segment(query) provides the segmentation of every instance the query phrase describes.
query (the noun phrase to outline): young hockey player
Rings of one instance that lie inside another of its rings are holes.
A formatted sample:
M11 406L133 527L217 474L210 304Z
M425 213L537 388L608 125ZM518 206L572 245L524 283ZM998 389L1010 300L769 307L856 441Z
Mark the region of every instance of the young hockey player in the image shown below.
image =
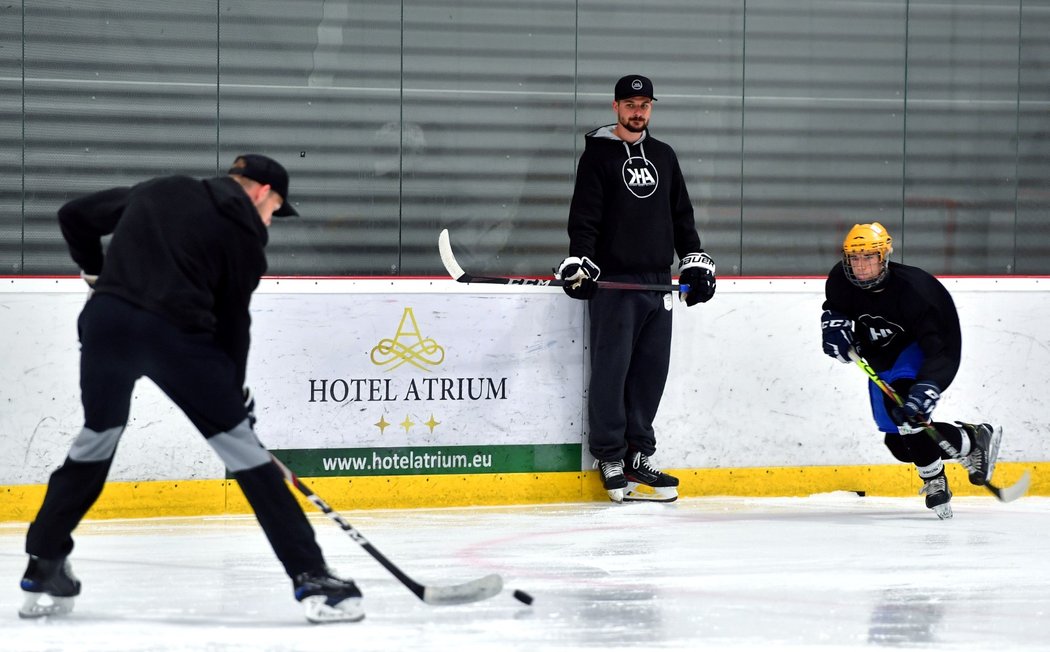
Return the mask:
M657 469L651 459L657 449L653 423L664 390L670 359L672 300L666 293L605 290L597 293L597 279L627 282L669 284L675 252L679 257L680 282L691 287L683 297L688 307L710 300L715 292L715 263L703 250L694 223L693 210L676 154L669 145L652 137L647 130L654 100L651 80L639 75L627 75L616 82L612 107L618 122L587 133L585 151L580 157L568 222L569 255L557 269L559 278L571 282L562 287L570 297L589 301L591 365L588 402L589 444L604 485L612 501L637 500L674 501L677 497L678 479Z
M952 518L951 494L942 461L951 458L924 429L943 392L948 388L959 370L962 340L957 310L948 291L936 278L919 268L889 261L893 240L881 223L855 224L843 240L843 259L832 268L826 283L826 299L821 322L824 352L843 363L851 363L850 349L863 356L883 381L891 385L904 402L900 407L873 382L869 382L869 395L875 422L883 432L885 445L898 460L915 465L923 484L926 505L942 519ZM957 423L934 422L930 425L973 466L968 481L981 486L991 479L1003 431L988 424Z

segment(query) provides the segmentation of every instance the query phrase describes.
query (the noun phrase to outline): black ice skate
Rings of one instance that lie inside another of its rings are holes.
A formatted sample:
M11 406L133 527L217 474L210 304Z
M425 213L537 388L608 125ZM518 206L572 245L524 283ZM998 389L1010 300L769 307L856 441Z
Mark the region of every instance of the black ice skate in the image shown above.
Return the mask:
M293 581L296 600L303 604L306 619L312 623L353 622L362 620L365 615L361 604L362 594L354 582L336 577L326 568L319 571L302 573L296 576Z
M952 494L948 487L943 467L938 474L928 478L923 478L925 484L920 491L920 495L925 494L925 502L927 507L933 510L938 517L943 520L952 518L953 514L950 502Z
M72 574L71 567L66 559L48 560L31 555L28 565L20 584L24 594L24 602L19 611L19 616L23 618L34 618L51 615L67 614L72 610L75 596L80 594L81 582Z
M971 452L966 457L970 484L982 486L991 480L998 454L1002 436L1002 428L985 423L977 425L965 423L955 422L969 434L971 441Z
M622 503L624 499L625 490L629 486L624 475L623 460L605 461L596 460L595 465L600 471L604 489L608 492L610 500L617 503Z
M627 489L624 495L624 500L630 502L639 501L674 502L678 496L677 488L679 484L679 479L661 471L654 466L648 456L636 451L629 451L625 463L625 474L627 482Z

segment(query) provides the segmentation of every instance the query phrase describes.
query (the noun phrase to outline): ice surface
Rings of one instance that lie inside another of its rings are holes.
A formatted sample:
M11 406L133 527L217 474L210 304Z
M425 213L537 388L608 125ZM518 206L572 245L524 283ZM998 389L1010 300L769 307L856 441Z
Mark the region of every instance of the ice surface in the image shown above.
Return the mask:
M287 580L252 517L192 518L86 522L78 531L72 565L85 586L72 615L26 621L18 618L25 524L0 524L0 575L8 588L0 590L0 650L196 651L465 650L870 650L882 647L927 650L1050 650L1050 498L1027 498L1005 505L990 498L955 498L955 519L939 522L919 498L872 498L840 493L804 498L761 499L719 498L684 499L675 504L571 504L490 508L357 512L335 505L380 550L423 584L459 583L494 572L504 575L505 591L490 600L465 606L430 607L415 597L322 514L310 516L331 566L357 580L365 595L366 618L362 623L315 626L305 621ZM536 600L530 608L511 598L514 588L530 592Z

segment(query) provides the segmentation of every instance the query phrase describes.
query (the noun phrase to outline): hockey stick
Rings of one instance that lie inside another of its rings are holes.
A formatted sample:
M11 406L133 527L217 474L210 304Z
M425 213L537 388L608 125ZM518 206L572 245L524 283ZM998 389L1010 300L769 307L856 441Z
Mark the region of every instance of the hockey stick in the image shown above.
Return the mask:
M465 272L456 259L451 247L449 234L447 229L443 229L439 235L438 245L441 259L450 276L459 283L477 283L560 287L567 283L561 279L496 276L474 276ZM653 284L605 281L595 281L600 289L673 292L678 291L686 294L689 290L689 284Z
M1000 488L990 482L982 485L1002 502L1011 502L1021 497L1027 493L1030 483L1030 473L1026 470L1020 479L1012 485ZM848 353L849 357L865 372L873 383L877 386L899 406L903 406L903 401L898 393L888 383L881 379L867 361L851 348ZM952 458L957 461L969 472L974 472L972 464L934 428L930 422L923 421L918 424L922 426L925 433L929 436Z
M491 574L481 578L464 583L450 586L425 586L414 580L388 559L377 549L355 528L308 487L283 463L271 453L271 457L286 479L319 509L336 523L358 544L420 599L430 605L455 605L475 602L495 596L502 590L502 577L497 574Z

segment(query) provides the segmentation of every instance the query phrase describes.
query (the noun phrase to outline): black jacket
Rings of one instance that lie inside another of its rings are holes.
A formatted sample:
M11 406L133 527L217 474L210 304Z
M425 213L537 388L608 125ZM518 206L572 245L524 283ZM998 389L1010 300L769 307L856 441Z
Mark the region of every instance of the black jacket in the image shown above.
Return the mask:
M199 180L181 175L152 179L129 188L113 188L70 201L58 211L59 223L72 257L85 273L98 275L95 292L115 295L161 316L188 333L213 333L216 343L233 358L238 370L238 380L243 386L250 339L249 301L267 267L264 249L269 234L244 190L229 177ZM101 237L113 233L112 239L103 255Z
M571 256L588 256L607 274L667 271L673 263L675 251L680 257L703 250L695 227L693 210L676 154L671 147L646 133L633 144L608 137L613 125L594 130L585 136L586 148L579 161L568 223Z
M826 283L826 300L823 305L824 309L836 310L854 320L854 332L859 351L877 372L890 369L902 351L912 343L918 343L925 357L916 379L933 381L943 390L951 384L959 368L961 356L961 332L957 309L947 289L934 277L920 268L890 262L887 278L873 290L861 290L847 279L840 261L832 268Z

